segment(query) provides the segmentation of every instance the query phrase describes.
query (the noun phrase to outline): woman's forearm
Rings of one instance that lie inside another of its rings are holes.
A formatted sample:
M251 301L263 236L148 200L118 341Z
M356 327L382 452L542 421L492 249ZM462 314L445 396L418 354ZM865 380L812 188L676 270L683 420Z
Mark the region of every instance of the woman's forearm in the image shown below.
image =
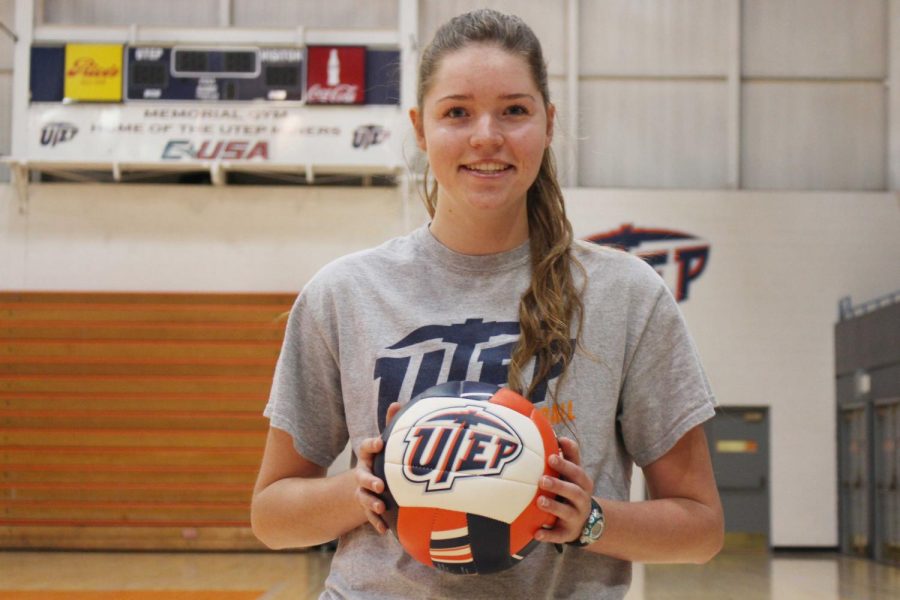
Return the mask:
M367 522L364 512L355 497L357 486L353 471L348 471L335 476L311 478L293 477L281 479L256 492L251 505L251 522L253 531L257 538L269 547L275 549L307 547L332 541L344 533Z
M602 538L585 549L626 560L653 563L705 563L715 556L721 548L723 537L722 512L716 507L712 507L695 500L683 498L666 498L639 502L629 502L598 499L603 509L606 523Z

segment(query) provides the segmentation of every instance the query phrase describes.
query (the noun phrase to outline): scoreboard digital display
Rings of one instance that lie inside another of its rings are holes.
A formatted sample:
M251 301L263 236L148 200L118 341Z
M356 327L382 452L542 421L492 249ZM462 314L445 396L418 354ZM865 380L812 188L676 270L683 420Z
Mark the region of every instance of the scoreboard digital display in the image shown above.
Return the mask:
M126 100L296 100L303 98L303 76L304 54L301 48L233 48L159 47L128 47L126 63Z

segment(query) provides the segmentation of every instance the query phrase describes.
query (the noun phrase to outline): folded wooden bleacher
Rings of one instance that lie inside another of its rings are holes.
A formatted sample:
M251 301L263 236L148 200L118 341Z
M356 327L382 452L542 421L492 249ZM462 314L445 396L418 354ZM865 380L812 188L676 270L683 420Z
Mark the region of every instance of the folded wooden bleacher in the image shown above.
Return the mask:
M266 401L285 326L284 316L295 297L290 294L68 293L0 291L0 548L145 549L260 549L249 528L249 503L268 424L261 414Z

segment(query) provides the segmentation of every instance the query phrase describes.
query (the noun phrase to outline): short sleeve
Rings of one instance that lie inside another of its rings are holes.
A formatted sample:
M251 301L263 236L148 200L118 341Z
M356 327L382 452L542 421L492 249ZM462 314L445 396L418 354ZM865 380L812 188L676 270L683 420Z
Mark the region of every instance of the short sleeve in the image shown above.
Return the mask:
M295 449L306 459L327 468L346 446L348 436L341 389L338 351L332 312L328 302L314 291L303 290L295 303L288 319L281 351L276 367L269 398L264 415L270 419L271 426L288 432L293 438Z
M715 414L715 401L697 350L675 300L669 290L663 285L626 364L620 400L619 419L623 439L626 449L638 466L643 467L653 462L670 450L683 435Z

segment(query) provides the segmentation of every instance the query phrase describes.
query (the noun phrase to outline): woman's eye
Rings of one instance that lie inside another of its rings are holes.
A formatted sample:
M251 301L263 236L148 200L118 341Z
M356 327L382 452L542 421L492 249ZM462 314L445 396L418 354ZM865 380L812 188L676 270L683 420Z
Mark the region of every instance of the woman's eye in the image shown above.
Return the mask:
M516 115L528 115L528 110L525 106L519 105L513 105L508 108L507 111L509 114Z
M457 118L466 116L466 112L463 108L459 107L453 107L446 111L446 116L453 118Z

